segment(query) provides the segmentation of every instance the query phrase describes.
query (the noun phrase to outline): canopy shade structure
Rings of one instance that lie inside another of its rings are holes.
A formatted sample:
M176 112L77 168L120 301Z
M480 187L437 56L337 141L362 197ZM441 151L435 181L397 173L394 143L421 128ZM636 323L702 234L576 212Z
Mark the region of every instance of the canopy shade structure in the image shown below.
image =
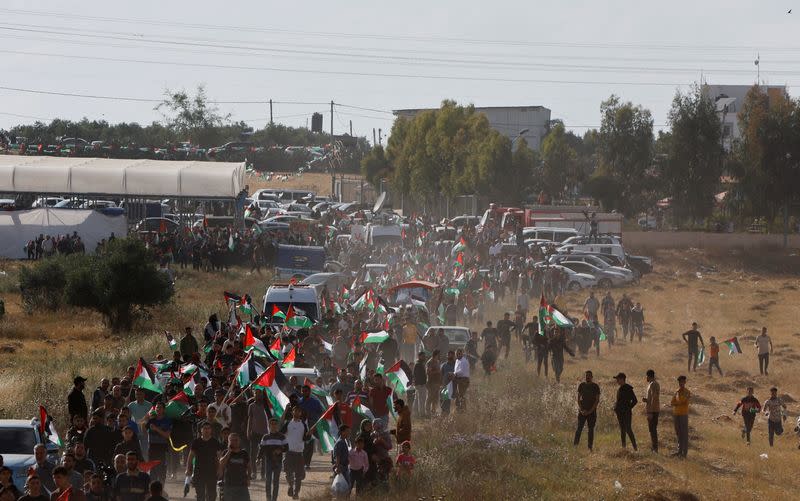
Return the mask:
M235 198L244 187L245 165L240 163L190 161L136 160L123 159L39 157L12 155L0 155L0 193L23 193L69 195L105 195L121 197L177 197L214 199Z

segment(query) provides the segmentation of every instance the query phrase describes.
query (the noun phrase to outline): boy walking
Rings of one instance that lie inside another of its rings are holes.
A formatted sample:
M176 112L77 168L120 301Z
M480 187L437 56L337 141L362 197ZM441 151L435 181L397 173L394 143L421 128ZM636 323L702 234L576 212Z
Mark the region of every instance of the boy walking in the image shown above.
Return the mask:
M268 423L269 431L267 435L263 436L259 445L258 457L263 463L263 467L265 472L266 486L267 501L277 501L279 492L279 483L283 457L284 453L288 450L288 443L285 435L279 431L279 421L275 418L270 418Z
M719 363L719 356L720 348L714 336L710 336L709 355L709 363L708 370L709 376L712 376L712 371L713 367L716 367L718 371L720 376L723 376Z

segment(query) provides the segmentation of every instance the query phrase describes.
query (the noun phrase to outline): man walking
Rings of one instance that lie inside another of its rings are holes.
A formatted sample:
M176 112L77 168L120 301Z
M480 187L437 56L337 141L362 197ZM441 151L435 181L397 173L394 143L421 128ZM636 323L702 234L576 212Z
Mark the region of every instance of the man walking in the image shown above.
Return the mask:
M593 450L594 430L597 417L596 410L599 404L600 392L599 386L593 382L593 375L592 371L585 371L585 382L580 383L578 387L577 396L579 409L578 422L573 443L576 447L579 443L584 425L588 424L587 441L589 450Z
M675 430L678 444L678 450L674 455L682 458L686 458L688 451L689 431L688 420L690 392L685 386L687 377L682 375L677 378L679 388L674 395L671 401L672 406Z
M463 413L466 409L466 404L465 395L470 383L470 367L468 359L464 356L462 348L456 351L456 357L453 374L454 378L455 398L456 410Z
M595 295L593 291L591 291L588 298L585 301L584 305L583 310L586 315L588 320L594 323L598 323L598 312L600 304Z
M698 346L698 341L704 350L705 347L703 339L700 333L697 329L698 325L695 321L692 324L692 329L682 334L682 338L687 343L688 351L688 372L696 371L698 355L699 351Z
M639 402L634 392L632 386L626 383L626 375L620 371L615 377L616 381L619 386L614 410L616 414L620 428L621 444L623 448L627 448L626 441L626 436L629 437L634 451L638 451L635 437L632 430L632 409Z
M646 380L648 383L646 397L642 400L646 404L645 408L648 424L648 428L651 440L651 452L658 453L658 434L657 430L660 411L660 385L655 379L655 371L651 369L646 372Z
M88 419L88 407L86 399L83 393L85 386L86 379L80 376L76 376L73 381L74 385L68 396L68 410L71 423L75 415Z
M249 484L251 475L250 468L250 462L248 452L241 448L241 441L238 433L231 433L228 438L228 447L219 462L219 475L223 481L225 499L241 501L250 501L249 490Z
M758 357L760 373L762 375L768 375L769 356L773 350L771 339L767 334L767 327L762 327L762 333L756 338L755 345L758 351Z
M216 495L218 464L218 452L222 449L222 445L212 436L212 424L207 421L203 421L200 428L200 437L193 440L190 446L190 450L186 462L186 477L192 477L197 501L215 501Z

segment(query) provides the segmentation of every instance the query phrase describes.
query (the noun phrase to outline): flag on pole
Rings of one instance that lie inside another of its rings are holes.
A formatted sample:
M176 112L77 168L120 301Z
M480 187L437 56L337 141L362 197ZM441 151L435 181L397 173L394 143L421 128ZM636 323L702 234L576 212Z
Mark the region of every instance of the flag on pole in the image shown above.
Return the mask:
M157 380L155 372L151 366L140 357L134 374L133 385L156 392L160 394L164 392L159 381Z
M270 365L253 383L253 388L265 391L267 397L273 412L274 416L280 419L283 415L287 405L289 404L289 399L280 388L279 379L279 369L276 362Z
M236 380L240 388L244 389L246 387L258 378L258 376L265 370L262 366L256 362L252 355L253 353L249 352L245 357L240 366L236 370Z
M701 366L704 362L706 358L705 355L705 348L701 347L700 351L697 353L696 358L696 364L697 366Z
M285 319L285 323L286 327L294 329L298 329L309 328L312 326L312 322L306 317L297 315L294 308L290 304L287 315Z
M195 396L195 389L196 385L195 381L193 377L191 377L184 383L183 388L183 392L187 395L191 397Z
M293 368L295 364L296 358L296 347L293 346L291 350L287 354L285 358L283 359L282 366L288 368Z
M738 341L738 337L735 336L722 342L727 345L729 349L729 355L740 354L743 352Z
M375 417L371 410L362 403L360 396L356 396L352 403L352 411L362 417L362 419L368 419L371 421L375 419Z
M286 315L277 305L273 305L272 311L271 314L272 317L281 318L285 320L286 319Z
M447 401L452 399L454 395L454 385L453 381L450 381L449 384L442 388L440 395L440 401L442 402Z
M393 391L388 395L387 400L387 407L391 416L395 419L395 422L397 420L398 416L398 415L394 408L394 398L395 392Z
M306 377L303 383L304 386L308 386L311 390L312 395L320 401L324 405L332 405L334 401L333 397L329 393L323 389L317 386L310 380Z
M401 359L384 372L390 387L402 398L405 395L409 380L401 365L402 361Z
M463 253L459 252L456 257L456 261L455 266L460 268L463 267L464 263Z
M265 356L269 356L269 351L261 340L255 336L249 324L245 324L245 336L243 346L244 351L247 352L255 351L259 354Z
M225 302L228 303L233 302L235 306L237 304L242 303L242 299L239 295L226 291L223 292Z
M360 342L363 344L380 344L389 339L389 335L387 331L383 331L369 333L363 331L360 337Z
M171 351L176 351L178 347L178 343L177 342L174 338L169 332L165 331L165 336L167 340L169 346Z
M184 391L181 391L169 400L165 406L165 415L171 419L178 419L188 410L191 404L187 395Z
M334 403L325 411L317 422L313 426L316 434L320 442L321 447L324 453L329 453L332 451L338 436L339 418L338 403Z
M281 355L282 349L280 336L278 336L269 349L270 354L277 360L281 360Z
M54 422L43 406L39 406L39 426L40 434L50 442L62 448L63 444L57 432Z

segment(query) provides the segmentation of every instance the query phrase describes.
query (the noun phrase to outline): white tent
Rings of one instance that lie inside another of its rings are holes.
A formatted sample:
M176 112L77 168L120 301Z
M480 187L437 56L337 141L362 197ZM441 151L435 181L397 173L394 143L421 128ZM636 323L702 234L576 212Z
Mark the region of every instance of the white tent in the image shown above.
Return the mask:
M21 211L0 211L0 257L4 258L21 259L27 257L24 247L27 242L35 239L41 234L46 236L69 235L76 231L83 241L87 253L92 253L101 239L109 237L113 231L118 237L127 235L127 220L121 216L110 217L93 210L55 209L34 209Z
M24 193L66 195L105 195L121 197L178 197L215 199L224 198L234 198L244 187L245 164L218 162L139 160L70 157L70 158L9 155L0 155L0 193Z

